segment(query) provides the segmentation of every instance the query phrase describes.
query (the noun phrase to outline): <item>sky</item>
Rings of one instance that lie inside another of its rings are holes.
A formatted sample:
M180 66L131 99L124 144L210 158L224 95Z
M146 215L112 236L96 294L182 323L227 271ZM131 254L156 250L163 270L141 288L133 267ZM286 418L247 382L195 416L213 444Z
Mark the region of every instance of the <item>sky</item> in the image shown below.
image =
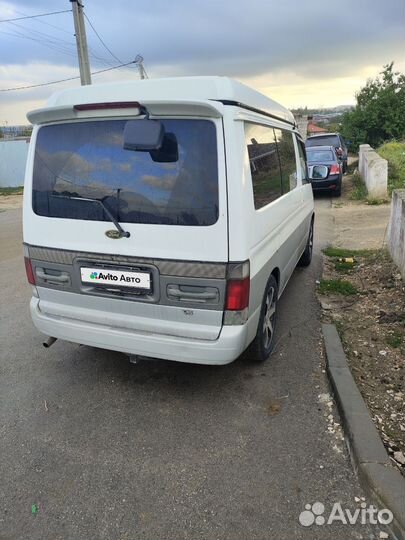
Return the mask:
M405 72L405 0L172 0L83 0L92 72L132 61L140 53L144 58L144 65L149 77L197 75L224 75L236 78L290 108L307 106L311 108L328 107L355 103L355 94L370 77L375 77L386 63L394 61L397 70ZM81 84L78 80L36 88L8 91L4 89L43 83L79 75L72 12L6 23L4 19L71 9L70 0L0 0L0 125L27 124L26 112L45 105L46 100L54 91ZM93 75L93 84L140 77L134 65ZM110 52L102 44L88 21L92 24Z

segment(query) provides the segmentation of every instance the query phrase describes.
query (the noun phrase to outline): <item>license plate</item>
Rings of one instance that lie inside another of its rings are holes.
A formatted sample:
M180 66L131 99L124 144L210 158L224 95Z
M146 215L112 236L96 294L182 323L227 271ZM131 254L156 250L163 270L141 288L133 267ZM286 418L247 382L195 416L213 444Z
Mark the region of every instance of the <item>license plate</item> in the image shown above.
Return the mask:
M80 269L82 282L98 286L105 286L124 287L137 289L150 290L151 288L151 276L149 272L115 270L102 268L93 268L83 267Z

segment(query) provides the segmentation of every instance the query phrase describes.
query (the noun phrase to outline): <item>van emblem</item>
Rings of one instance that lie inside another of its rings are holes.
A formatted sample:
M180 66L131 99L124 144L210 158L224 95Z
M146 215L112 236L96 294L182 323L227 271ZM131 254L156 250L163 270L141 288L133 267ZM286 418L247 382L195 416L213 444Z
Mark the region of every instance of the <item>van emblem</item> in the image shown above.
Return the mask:
M122 238L122 237L121 233L117 230L107 230L105 233L106 236L111 239L117 239Z

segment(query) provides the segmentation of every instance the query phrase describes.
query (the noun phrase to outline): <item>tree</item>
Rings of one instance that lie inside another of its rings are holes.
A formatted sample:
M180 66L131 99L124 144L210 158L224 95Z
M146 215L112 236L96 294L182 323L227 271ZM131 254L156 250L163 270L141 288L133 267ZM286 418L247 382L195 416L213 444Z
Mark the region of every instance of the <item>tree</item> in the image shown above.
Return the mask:
M383 67L383 71L374 79L369 79L366 84L356 95L356 107L343 116L341 132L352 148L357 150L359 145L366 143L376 147L388 140L405 138L405 74L393 70L393 62Z

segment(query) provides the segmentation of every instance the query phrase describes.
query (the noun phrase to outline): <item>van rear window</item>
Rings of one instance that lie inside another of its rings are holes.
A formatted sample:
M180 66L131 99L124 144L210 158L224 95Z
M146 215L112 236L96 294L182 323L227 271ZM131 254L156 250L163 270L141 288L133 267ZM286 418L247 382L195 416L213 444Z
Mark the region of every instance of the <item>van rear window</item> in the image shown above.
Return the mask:
M130 223L206 226L214 224L218 218L218 174L216 129L214 123L208 120L167 119L162 121L167 134L173 134L177 143L177 155L163 162L150 152L123 150L123 132L127 120L107 120L69 123L45 126L38 130L35 152L33 178L33 209L36 214L49 217L101 221L110 221L102 205L106 206L119 222ZM97 199L101 204L90 199Z
M340 145L339 137L331 135L333 136L319 136L312 138L308 138L305 143L307 147L322 146L330 146L339 147Z
M307 155L308 161L331 161L335 160L335 158L333 152L329 150L307 150Z

